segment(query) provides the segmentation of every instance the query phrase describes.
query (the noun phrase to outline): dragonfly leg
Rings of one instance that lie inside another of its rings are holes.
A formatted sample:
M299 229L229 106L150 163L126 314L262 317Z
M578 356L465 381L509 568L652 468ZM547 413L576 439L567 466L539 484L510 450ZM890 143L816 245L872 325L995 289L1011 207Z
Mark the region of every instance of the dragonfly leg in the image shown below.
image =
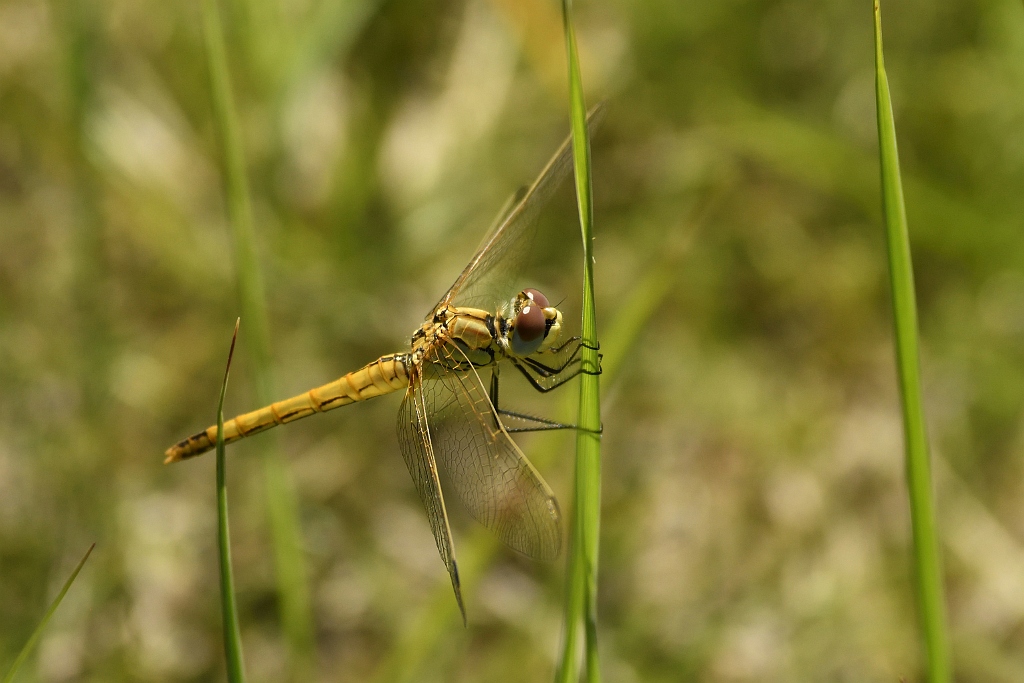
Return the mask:
M557 367L552 367L534 359L530 358L523 358L521 361L540 376L546 378L552 377L567 371L570 366L580 364L580 358L572 359Z
M560 371L541 365L541 368L534 367L533 364L524 364L518 359L512 358L511 362L527 380L534 389L542 393L546 393L561 386L581 374L588 374L593 375L600 374L600 369L592 371L581 366L578 360L571 362Z
M598 367L594 370L588 365L583 363L578 354L581 344L577 344L572 352L558 364L550 366L534 358L525 358L513 359L515 366L524 374L534 387L543 392L559 386L580 374L595 375L601 374L602 370L600 366L602 355L598 353Z
M600 350L600 345L596 342L592 345L589 341L583 340L581 336L577 335L569 338L560 345L551 349L551 352L556 354L561 352L571 344L578 342L576 350L581 346L591 350Z
M493 416L494 426L495 430L500 430L501 426L499 423L499 419L498 415L502 412L499 407L499 391L498 368L494 366L491 372L491 379L489 389L489 397L494 410Z
M580 358L574 358L557 367L551 367L533 358L525 358L521 360L539 375L544 378L550 378L561 374L567 371L570 366L579 365L580 369L575 369L573 376L577 374L599 375L602 371L599 365L597 370L591 370L583 366ZM604 356L599 353L598 364Z
M506 431L510 433L517 433L568 429L585 431L598 434L603 433L603 426L597 430L586 429L574 424L562 423L552 420L514 411L502 409L499 404L499 382L497 368L492 369L489 391L489 397L494 408L493 417L496 429L501 427L498 423L499 418L512 418L526 424L522 426L509 425L508 420L502 420Z
M570 366L574 364L580 363L581 360L576 353L572 353L568 358L553 366L544 363L534 358L523 358L522 361L543 376L553 376L565 371Z
M603 425L600 429L594 430L581 427L575 424L562 423L548 419L508 410L501 409L497 411L504 419L510 417L525 423L531 426L511 426L505 420L505 428L508 433L516 433L572 429L597 434L603 433Z
M555 363L551 365L546 364L534 358L525 358L521 359L540 375L544 377L548 377L562 373L572 365L581 362L579 355L581 347L594 350L598 348L589 346L577 336L551 351L556 357ZM584 370L584 374L601 374L600 366L596 371ZM575 343L571 350L567 350L570 343ZM599 363L601 357L599 353Z

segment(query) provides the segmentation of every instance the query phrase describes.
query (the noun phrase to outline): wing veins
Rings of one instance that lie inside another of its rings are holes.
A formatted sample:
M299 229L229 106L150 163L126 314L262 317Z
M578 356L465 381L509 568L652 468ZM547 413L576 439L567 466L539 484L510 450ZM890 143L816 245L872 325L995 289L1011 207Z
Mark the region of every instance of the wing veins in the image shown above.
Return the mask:
M548 200L572 167L572 137L570 133L565 139L534 181L517 202L514 194L511 208L503 207L496 224L459 276L432 311L443 305L452 303L463 291L471 281L482 279L499 259L488 259L491 252L499 252L505 247L506 235L512 235L521 225L525 231L527 225L535 219L540 207ZM593 107L587 117L588 128L596 125L604 113L605 103L601 102Z
M422 377L418 376L411 383L400 413L399 438L404 458L425 509L439 553L449 573L455 595L464 623L466 616L449 520L440 483L429 423L426 400L422 387ZM412 434L407 434L402 427L412 428ZM412 420L406 415L412 407Z
M456 362L456 351L466 360L470 371L443 373L437 380L450 395L440 408L433 411L433 416L443 415L438 421L442 442L439 454L459 497L474 517L498 535L507 545L527 555L544 559L554 559L561 545L558 506L552 491L509 434L495 409L476 369L467 359L464 351L455 345L446 344L429 352L439 363L443 357ZM458 453L446 443L452 435L451 424L443 416L444 410L455 407L468 430L459 440L469 438L470 442ZM483 485L475 489L462 473L467 472L478 476ZM471 456L480 454L473 446L474 434L483 439L483 443L475 443L486 451L486 458ZM439 400L438 391L433 391L432 400ZM494 496L496 487L504 497ZM491 429L491 418L499 429ZM485 411L491 414L485 419Z

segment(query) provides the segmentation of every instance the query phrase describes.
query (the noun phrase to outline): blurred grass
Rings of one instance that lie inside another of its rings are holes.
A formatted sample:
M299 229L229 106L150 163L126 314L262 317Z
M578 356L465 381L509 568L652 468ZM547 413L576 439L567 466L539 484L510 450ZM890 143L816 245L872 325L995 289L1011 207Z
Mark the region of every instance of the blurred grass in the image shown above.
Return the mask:
M916 299L907 220L901 180L894 119L887 76L884 65L879 0L874 0L873 11L874 22L876 102L881 174L881 191L886 231L896 347L896 356L902 408L907 480L913 535L915 579L924 638L928 680L934 683L946 683L952 680L946 621L945 596L938 533L936 528L930 458L922 397Z
M95 542L89 548L70 575L57 595L52 602L33 632L16 657L3 679L3 683L13 683L18 672L34 649L48 623L77 577L95 546Z
M827 195L847 200L869 215L881 218L877 198L877 159L875 154L835 131L820 128L790 113L763 109L733 93L719 92L712 96L718 101L710 107L720 112L723 117L741 119L735 123L709 125L708 133L742 154L748 154L770 165L780 173ZM918 176L911 171L904 182L914 223L921 225L919 242L935 252L968 256L989 263L1015 263L1019 256L1017 250L1007 249L1012 242L1015 226L1004 217L990 215L981 207L964 201L936 184Z
M84 352L80 360L86 417L98 427L107 417L111 399L105 381L110 371L113 353L112 325L106 299L110 293L106 275L108 267L104 246L103 222L98 200L95 174L88 158L88 114L94 98L94 72L98 47L95 7L83 0L75 0L64 5L61 19L66 45L63 65L66 77L69 103L68 134L74 181L75 252L76 306L80 314L76 323L81 329Z
M578 679L577 663L578 653L577 623L584 624L586 681L595 683L601 680L597 635L597 604L601 501L601 436L597 433L602 427L600 404L600 384L599 375L581 374L576 439L576 468L564 605L563 649L555 680L567 683ZM581 352L581 368L592 373L600 367L594 291L593 210L592 180L587 115L573 22L571 0L563 0L562 7L567 58L575 185L583 248L582 339L588 344Z
M228 681L232 683L244 683L245 679L243 653L233 573L227 494L224 431L224 403L233 355L238 335L240 319L237 319L235 325L220 391L217 412L216 463L216 475L220 593L225 661Z
M252 209L247 178L245 157L235 111L223 34L217 0L204 0L202 7L214 116L224 162L225 193L234 246L236 275L241 309L251 333L250 342L256 404L263 406L276 400L264 290L254 243ZM308 589L298 505L292 485L290 473L274 443L264 441L263 461L267 508L269 518L283 630L291 651L291 681L305 681L312 677L314 665L313 618ZM236 658L240 666L240 649ZM242 675L240 668L233 675Z

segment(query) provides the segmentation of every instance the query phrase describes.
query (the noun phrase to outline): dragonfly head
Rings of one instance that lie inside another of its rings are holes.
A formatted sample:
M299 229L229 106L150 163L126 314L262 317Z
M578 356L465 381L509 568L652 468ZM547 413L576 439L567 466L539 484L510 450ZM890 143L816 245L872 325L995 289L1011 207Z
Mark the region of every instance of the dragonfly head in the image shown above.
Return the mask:
M509 333L511 349L517 356L524 357L547 349L557 341L561 333L562 316L560 311L551 305L546 297L536 289L525 289L514 300L512 322Z

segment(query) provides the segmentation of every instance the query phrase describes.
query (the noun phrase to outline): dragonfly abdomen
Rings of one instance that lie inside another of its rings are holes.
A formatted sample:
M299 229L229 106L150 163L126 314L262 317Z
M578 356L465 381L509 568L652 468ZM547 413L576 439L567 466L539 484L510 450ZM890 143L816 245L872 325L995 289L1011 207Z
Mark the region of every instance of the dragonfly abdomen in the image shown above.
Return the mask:
M410 361L407 354L396 354L383 357L334 381L301 394L236 417L224 423L224 443L230 443L281 424L285 424L311 415L392 392L408 386L409 378L407 367ZM214 448L216 441L217 426L213 425L167 449L165 453L165 463L170 463L200 455Z

